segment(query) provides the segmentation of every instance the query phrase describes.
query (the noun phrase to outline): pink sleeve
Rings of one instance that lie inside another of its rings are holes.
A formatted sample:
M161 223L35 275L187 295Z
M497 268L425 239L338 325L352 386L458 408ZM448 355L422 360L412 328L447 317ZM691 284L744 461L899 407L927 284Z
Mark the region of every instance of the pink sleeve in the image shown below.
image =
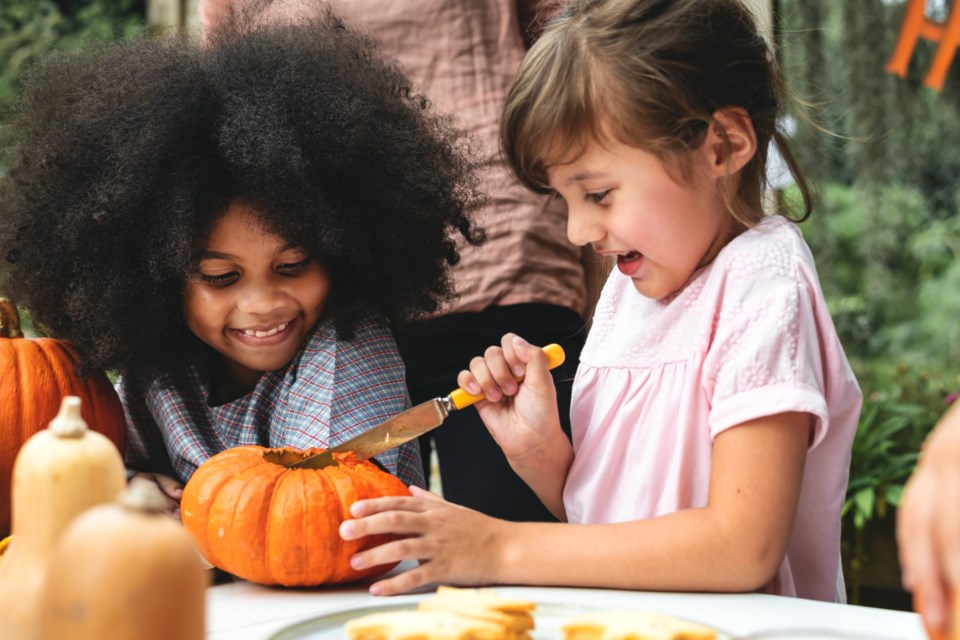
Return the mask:
M816 418L813 446L821 441L829 426L821 332L814 308L818 295L815 271L812 275L795 259L786 259L782 254L767 264L753 256L744 255L729 264L714 311L715 332L704 361L704 383L710 403L709 427L712 438L729 428L754 419L786 412L808 412Z

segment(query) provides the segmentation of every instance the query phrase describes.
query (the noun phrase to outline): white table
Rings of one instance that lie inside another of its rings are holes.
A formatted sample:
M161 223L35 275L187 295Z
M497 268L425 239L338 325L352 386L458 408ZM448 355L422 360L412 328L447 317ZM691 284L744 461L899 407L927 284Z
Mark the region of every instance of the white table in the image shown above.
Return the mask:
M859 633L865 637L895 640L926 640L919 617L913 613L849 605L839 605L801 599L759 594L710 594L645 592L587 589L496 586L500 594L547 603L561 602L581 605L652 610L698 620L737 635L773 629L812 627ZM407 603L412 607L429 593L389 597L374 597L367 594L365 584L304 590L262 587L244 581L210 587L207 597L207 637L213 640L262 640L292 624L324 614L361 606Z

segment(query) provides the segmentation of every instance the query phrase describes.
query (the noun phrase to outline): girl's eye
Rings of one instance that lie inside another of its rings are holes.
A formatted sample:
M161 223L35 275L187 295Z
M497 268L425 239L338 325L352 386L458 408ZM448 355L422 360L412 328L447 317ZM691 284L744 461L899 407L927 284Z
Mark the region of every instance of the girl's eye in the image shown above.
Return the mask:
M591 202L595 204L601 204L605 200L607 196L610 192L610 189L596 192L590 192L586 193L585 198L588 202Z
M310 260L308 258L294 263L286 263L277 265L276 270L283 274L292 275L297 273L305 268L309 264Z
M226 286L233 283L237 277L237 272L228 272L228 273L212 275L202 273L198 274L199 279L204 282L216 286Z

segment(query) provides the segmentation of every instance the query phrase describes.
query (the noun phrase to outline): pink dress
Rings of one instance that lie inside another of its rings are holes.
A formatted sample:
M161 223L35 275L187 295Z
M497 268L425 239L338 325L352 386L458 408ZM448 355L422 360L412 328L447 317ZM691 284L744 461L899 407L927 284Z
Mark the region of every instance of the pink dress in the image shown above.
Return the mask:
M791 410L815 415L815 433L808 452L797 516L788 549L777 576L764 591L829 601L845 601L840 563L840 513L847 485L851 446L863 398L841 347L820 288L812 256L795 224L775 215L734 239L682 291L664 300L651 300L636 292L629 278L614 270L600 298L575 381L571 409L575 458L563 493L569 522L608 523L642 519L707 504L713 438L724 430L753 419Z

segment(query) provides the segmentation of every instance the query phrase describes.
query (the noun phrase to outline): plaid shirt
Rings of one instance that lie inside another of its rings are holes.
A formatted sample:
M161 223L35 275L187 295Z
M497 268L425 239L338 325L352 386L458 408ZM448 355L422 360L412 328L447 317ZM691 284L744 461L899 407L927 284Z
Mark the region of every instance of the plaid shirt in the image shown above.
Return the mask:
M166 473L185 483L200 464L213 455L227 448L253 444L271 447L330 447L361 433L409 407L404 368L391 331L381 322L369 318L359 323L353 341L339 340L332 320L319 324L307 337L297 356L284 368L264 373L251 393L226 404L211 407L209 376L205 363L191 362L182 376L164 376L153 382L144 395L136 395L120 381L118 386L128 423L127 466L134 470ZM378 462L406 483L425 486L417 441L412 441L377 457Z

